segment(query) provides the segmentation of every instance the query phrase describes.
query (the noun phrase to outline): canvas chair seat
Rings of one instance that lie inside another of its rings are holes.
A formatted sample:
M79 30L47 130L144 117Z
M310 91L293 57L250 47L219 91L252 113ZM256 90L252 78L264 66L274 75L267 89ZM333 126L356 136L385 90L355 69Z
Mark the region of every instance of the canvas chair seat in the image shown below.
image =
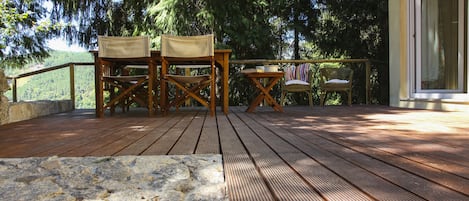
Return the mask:
M106 76L104 77L108 78L123 82L131 82L135 83L137 81L141 79L148 79L148 75L132 75L124 76L118 75L120 76Z
M179 36L161 35L161 42L162 70L163 79L162 86L162 91L165 95L161 95L161 105L164 105L163 109L164 114L168 112L170 107L178 107L183 104L186 100L191 98L208 108L211 116L214 116L215 112L215 102L216 98L215 89L215 69L214 46L214 38L212 34L208 35L190 36ZM168 97L168 93L166 83L174 85L180 92L176 93L174 99L170 101L166 99ZM198 75L192 75L191 70L193 68L208 68L210 74ZM185 68L184 70L186 74L182 75L173 73L168 70L169 66L172 66L176 68ZM202 89L209 87L210 91L208 97L203 96L201 93Z
M205 81L209 81L210 79L210 75L197 75L193 76L177 75L168 75L165 77L173 79L176 81L181 83L192 84L200 83Z
M336 79L333 79L325 81L325 84L347 84L351 81L348 80Z
M287 86L294 85L305 85L309 86L310 84L311 83L301 80L289 80L285 82L286 87Z

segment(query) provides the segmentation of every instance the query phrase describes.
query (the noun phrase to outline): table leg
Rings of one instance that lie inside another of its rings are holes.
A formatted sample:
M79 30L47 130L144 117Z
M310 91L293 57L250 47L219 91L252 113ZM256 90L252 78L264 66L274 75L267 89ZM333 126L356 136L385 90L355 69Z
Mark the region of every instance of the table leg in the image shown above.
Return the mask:
M167 88L167 84L165 80L165 76L167 72L167 67L168 63L166 61L162 61L161 67L160 80L160 106L162 114L165 115L168 113L167 108L168 103L167 101L168 93Z
M265 98L268 104L272 106L274 110L278 111L283 112L283 109L277 102L269 93L277 82L282 78L279 77L270 79L268 84L265 88L261 89L264 93L266 97Z
M261 91L258 96L252 101L250 105L246 111L247 112L254 112L255 108L262 102L263 99L264 101L265 96Z
M153 92L153 88L155 73L155 64L153 60L151 58L149 62L148 75L148 87L147 91L148 103L147 105L149 113L148 114L150 117L154 115Z
M229 54L224 54L224 58L223 65L222 70L223 68L222 83L222 89L223 93L222 98L222 105L224 114L228 114L229 100L229 88L228 84L229 74Z
M267 103L272 106L275 111L278 111L283 112L283 109L275 100L269 93L273 87L280 79L281 78L274 78L270 79L268 84L264 87L259 80L255 78L251 78L251 79L254 83L259 91L259 95L254 99L246 111L249 112L253 112L258 105L263 101L261 100L266 100Z
M101 118L104 116L103 103L104 105L103 94L103 79L102 75L103 71L102 67L102 63L99 58L98 59L95 55L95 96L96 117Z

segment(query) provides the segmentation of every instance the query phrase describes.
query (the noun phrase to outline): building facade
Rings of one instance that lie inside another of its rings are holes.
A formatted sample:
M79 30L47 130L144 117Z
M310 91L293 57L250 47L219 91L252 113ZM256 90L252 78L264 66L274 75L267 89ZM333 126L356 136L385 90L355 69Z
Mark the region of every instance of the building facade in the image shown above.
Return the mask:
M389 23L390 33L389 37L390 57L390 105L398 107L444 110L453 111L469 111L468 74L468 61L469 57L468 44L468 0L389 0Z

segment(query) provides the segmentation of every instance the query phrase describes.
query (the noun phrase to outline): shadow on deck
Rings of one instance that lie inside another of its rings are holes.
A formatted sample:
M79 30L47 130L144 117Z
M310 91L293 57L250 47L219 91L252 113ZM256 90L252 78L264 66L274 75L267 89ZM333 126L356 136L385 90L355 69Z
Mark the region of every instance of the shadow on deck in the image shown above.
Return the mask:
M231 107L229 115L223 115L219 110L216 117L210 117L204 108L192 108L171 113L167 116L146 117L146 112L137 110L100 119L95 118L93 110L78 110L6 125L0 126L0 157L73 156L163 155L208 154L223 154L225 176L230 200L469 200L469 124L468 113L402 109L379 106L363 106L355 105L351 107L343 106L309 107L285 107L285 113L273 112L271 108L258 108L257 113L244 113L245 107Z

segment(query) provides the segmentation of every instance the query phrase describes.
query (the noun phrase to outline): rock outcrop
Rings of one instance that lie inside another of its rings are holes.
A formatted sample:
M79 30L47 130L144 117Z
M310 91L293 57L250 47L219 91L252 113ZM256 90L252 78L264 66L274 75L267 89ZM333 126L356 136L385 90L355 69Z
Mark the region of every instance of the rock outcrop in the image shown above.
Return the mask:
M180 155L176 156L130 156L108 157L76 157L70 158L52 157L5 159L0 159L0 197L4 200L134 200L166 200L170 201L179 200L228 200L224 181L222 159L221 155Z

